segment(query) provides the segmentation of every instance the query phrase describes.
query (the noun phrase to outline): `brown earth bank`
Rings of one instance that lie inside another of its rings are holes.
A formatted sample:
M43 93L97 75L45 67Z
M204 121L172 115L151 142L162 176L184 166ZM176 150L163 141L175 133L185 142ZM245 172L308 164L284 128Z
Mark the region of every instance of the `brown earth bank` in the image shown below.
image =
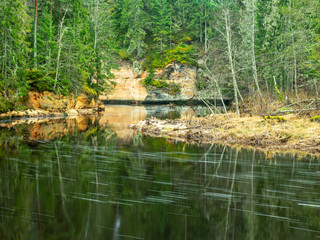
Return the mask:
M221 114L217 115L200 118L194 118L174 120L159 120L154 118L143 120L129 127L140 131L146 135L156 137L164 137L177 140L186 141L190 143L219 143L233 145L250 146L265 151L277 152L280 151L295 153L304 153L316 155L320 155L320 123L311 121L308 119L298 118L293 115L288 115L278 119L267 119L259 116L247 117L239 117L235 114Z
M72 96L60 96L48 91L41 92L32 92L34 91L28 93L28 98L26 104L27 109L20 111L11 111L4 113L0 114L0 120L3 119L19 118L32 117L67 116L72 116L92 114L95 111L104 109L104 106L100 100L96 101L92 98L85 95L81 95L76 97Z

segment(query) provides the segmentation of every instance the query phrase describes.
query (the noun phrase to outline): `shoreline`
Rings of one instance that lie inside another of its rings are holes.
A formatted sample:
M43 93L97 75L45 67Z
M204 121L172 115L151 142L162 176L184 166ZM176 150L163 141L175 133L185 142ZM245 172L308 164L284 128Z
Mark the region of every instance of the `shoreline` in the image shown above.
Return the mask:
M193 144L226 144L231 146L252 147L263 151L272 152L279 152L304 154L308 154L320 156L320 123L312 122L308 119L297 118L292 115L284 116L287 121L281 121L277 119L267 119L258 116L250 117L239 117L235 114L220 114L212 117L192 118L188 119L168 120L161 120L154 118L144 120L130 126L131 128L142 132L143 135L154 137L163 137L175 140L187 142Z
M97 112L97 108L88 108L84 109L77 109L79 110L71 109L63 111L48 111L40 109L29 109L22 111L11 111L4 113L0 114L0 123L3 123L13 121L32 119L53 118L58 118L73 117L89 115L93 114Z

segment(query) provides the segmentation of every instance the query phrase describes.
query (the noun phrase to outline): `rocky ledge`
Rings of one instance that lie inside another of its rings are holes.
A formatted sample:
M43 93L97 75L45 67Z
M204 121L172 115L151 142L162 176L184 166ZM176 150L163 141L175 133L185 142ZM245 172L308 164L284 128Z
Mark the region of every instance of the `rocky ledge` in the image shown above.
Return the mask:
M93 98L91 99L84 95L76 96L78 97L70 96L58 96L51 92L46 91L41 93L37 92L29 92L29 96L26 105L28 108L27 110L19 111L12 111L0 114L0 119L26 118L27 117L57 117L72 116L85 115L92 114L96 112L104 109L103 103L99 100L96 102Z

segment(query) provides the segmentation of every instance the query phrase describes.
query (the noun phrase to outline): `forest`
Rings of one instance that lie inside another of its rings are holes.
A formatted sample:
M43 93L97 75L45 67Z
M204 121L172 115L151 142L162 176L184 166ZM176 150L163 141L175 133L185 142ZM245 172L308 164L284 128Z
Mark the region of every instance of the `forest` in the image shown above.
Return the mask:
M64 95L84 93L98 96L100 92L111 90L113 85L111 69L116 68L119 61L124 60L137 63L144 70L160 69L171 63L176 62L201 68L206 72L205 77L197 79L197 89L211 89L215 90L226 89L232 94L236 106L236 110L239 114L238 102L253 94L262 100L269 94L285 98L298 99L299 95L318 96L320 80L320 0L314 0L48 0L44 1L32 0L0 0L0 92L2 109L8 107L12 103L16 104L22 103L31 89L42 91L47 90Z

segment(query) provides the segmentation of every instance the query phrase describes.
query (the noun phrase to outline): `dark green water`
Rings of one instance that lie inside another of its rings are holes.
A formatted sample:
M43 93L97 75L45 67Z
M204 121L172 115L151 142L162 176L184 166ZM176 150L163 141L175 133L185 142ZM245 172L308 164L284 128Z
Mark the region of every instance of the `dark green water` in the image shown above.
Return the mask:
M0 128L0 239L176 239L320 239L320 160L309 157L272 155L267 157L263 152L241 149L234 149L219 145L209 145L199 146L162 139L147 138L138 133L123 134L123 127L116 125L122 117L126 121L129 115L118 112L115 122L102 120L105 116L90 118L59 120L28 125L24 124L8 128Z

